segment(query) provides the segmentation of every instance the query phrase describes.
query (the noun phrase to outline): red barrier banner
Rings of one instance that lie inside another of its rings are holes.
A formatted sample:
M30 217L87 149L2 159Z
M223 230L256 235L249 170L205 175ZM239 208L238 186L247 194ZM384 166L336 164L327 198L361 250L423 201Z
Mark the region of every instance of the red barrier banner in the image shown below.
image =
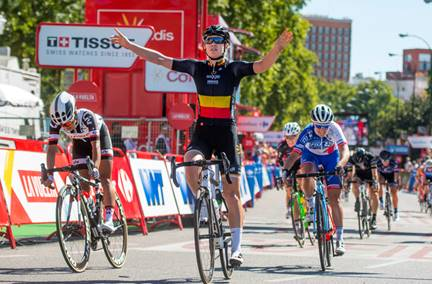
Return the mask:
M113 149L116 153L113 159L113 165L112 180L117 193L122 203L127 220L128 219L135 219L139 220L139 226L141 227L144 234L147 234L147 229L144 220L139 199L133 179L130 167L127 159L125 155L118 149Z

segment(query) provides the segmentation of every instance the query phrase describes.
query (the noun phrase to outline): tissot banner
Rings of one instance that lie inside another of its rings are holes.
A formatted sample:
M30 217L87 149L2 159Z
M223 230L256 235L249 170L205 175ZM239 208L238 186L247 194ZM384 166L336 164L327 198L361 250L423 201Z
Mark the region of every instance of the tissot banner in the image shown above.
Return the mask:
M36 61L39 66L46 67L77 67L130 68L138 57L133 53L117 44L112 44L110 38L115 33L114 29L116 26L85 25L81 24L73 24L43 23L38 26L37 33L37 44ZM118 29L127 36L132 41L141 46L145 46L152 36L153 32L152 28L148 26L140 26L138 27L122 27Z

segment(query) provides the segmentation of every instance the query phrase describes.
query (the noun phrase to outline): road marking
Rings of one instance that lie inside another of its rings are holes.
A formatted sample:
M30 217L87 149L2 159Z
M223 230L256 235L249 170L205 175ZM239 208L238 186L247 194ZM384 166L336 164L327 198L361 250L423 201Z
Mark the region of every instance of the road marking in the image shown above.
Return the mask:
M316 275L312 275L314 276L296 276L284 278L279 279L265 280L265 282L273 283L284 282L299 280L313 278L319 277Z
M409 261L410 260L404 259L400 260L397 260L393 261L380 264L376 265L368 266L364 268L368 269L372 269L384 267L393 265Z
M384 253L379 254L378 257L391 257L403 250L407 248L409 246L403 245L399 245L395 247L383 252Z
M432 252L432 248L428 246L424 247L409 257L415 259L420 259L425 258L425 256L431 252Z
M29 255L0 255L0 258L6 258L21 257L29 257Z

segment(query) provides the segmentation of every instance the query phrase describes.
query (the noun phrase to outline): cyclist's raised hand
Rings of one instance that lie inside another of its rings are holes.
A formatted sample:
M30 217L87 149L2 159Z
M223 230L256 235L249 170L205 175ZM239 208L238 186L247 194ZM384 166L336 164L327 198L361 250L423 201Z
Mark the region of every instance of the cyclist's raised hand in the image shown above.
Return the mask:
M281 50L283 49L292 41L293 37L293 33L287 29L285 29L276 41L276 43L275 43Z
M116 35L113 35L111 38L112 43L121 45L122 47L127 48L129 47L131 43L128 39L123 33L118 30L118 28L114 28Z

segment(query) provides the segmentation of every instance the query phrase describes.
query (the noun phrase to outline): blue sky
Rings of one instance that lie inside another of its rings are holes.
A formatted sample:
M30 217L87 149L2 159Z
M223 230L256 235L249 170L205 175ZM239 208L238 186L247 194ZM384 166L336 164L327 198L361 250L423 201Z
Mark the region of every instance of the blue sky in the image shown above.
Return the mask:
M301 10L301 13L305 15L321 15L336 18L349 18L353 21L352 26L351 69L351 76L357 73L362 73L367 76L374 76L378 78L373 72L381 72L402 70L402 57L388 57L389 52L401 54L403 49L412 48L426 48L425 44L418 39L412 38L400 38L397 34L402 33L415 34L422 37L432 46L432 3L427 4L422 0L308 0L306 7Z

